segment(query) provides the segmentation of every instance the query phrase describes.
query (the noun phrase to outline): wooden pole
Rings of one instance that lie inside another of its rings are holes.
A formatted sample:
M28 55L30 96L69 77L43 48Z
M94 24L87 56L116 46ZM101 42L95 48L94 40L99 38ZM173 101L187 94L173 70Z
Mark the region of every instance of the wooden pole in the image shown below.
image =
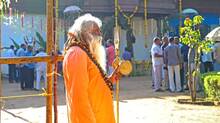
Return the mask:
M48 55L52 55L53 41L53 12L54 14L53 3L55 1L51 0L47 0L47 53ZM47 65L47 92L48 94L52 94L52 82L53 76L50 74L53 72L53 68L52 68L53 66L51 62L48 62ZM52 105L53 99L52 101L52 96L47 96L46 101L46 123L52 123Z
M114 39L115 49L116 59L119 59L119 43L120 45L119 40L119 32L118 17L118 0L115 0L115 26L114 35ZM116 83L116 112L117 110L116 115L116 123L119 123L119 93L120 85L118 80Z

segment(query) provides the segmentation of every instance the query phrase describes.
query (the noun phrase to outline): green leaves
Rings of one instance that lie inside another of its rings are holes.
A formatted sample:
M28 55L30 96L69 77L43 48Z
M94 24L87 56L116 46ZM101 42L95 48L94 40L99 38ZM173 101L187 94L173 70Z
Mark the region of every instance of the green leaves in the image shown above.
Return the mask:
M204 90L207 98L211 99L212 100L220 101L220 75L217 73L213 74L215 73L209 73L205 75L203 79L204 83Z
M201 38L201 34L199 28L198 28L201 23L202 25L202 23L204 19L202 16L198 15L199 16L195 16L193 19L187 18L185 19L184 23L184 27L180 28L180 40L183 44L187 45L192 48L198 47L199 51L201 49L206 52L207 52L211 51L211 47L213 43L213 41L209 40L202 40Z
M198 25L202 23L204 19L202 16L198 15L199 16L195 16L193 19L193 23L194 25Z
M9 37L10 39L13 43L16 49L19 49L19 45L13 38Z
M38 38L37 42L40 46L41 47L45 49L46 49L46 42L43 38L39 32L36 32L36 37Z
M192 20L190 18L186 18L184 22L184 26L189 27L191 27L193 24Z

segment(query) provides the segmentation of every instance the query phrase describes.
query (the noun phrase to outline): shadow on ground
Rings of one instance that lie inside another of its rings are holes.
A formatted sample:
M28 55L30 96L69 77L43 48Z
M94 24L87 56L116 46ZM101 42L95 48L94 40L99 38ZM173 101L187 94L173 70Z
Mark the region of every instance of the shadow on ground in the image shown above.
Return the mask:
M161 92L154 92L151 88L151 78L149 77L124 77L120 82L120 101L122 102L125 100L133 100L147 98L153 98L164 99L170 97L185 96L188 94L187 92L183 93L171 93L167 91ZM42 107L46 105L46 98L44 97L26 97L28 98L24 98L8 99L4 100L4 108L7 109L27 108L30 107ZM3 79L3 96L12 96L25 95L42 93L42 91L39 92L35 91L21 91L20 86L18 83L9 84L7 80ZM63 80L62 78L59 78L58 85L58 105L65 105L65 96Z

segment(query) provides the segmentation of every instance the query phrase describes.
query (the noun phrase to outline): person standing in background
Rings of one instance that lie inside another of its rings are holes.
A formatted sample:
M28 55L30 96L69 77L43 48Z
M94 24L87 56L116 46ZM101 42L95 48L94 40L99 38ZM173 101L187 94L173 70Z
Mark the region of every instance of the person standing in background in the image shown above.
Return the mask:
M111 39L107 40L107 46L106 50L107 58L107 71L108 75L112 73L114 71L114 67L113 69L112 64L115 58L115 49L113 43Z
M164 56L163 59L163 64L164 62L162 70L162 76L164 84L164 87L167 91L169 89L169 85L168 74L168 69L164 61ZM164 50L168 45L169 44L168 37L166 37L166 36L162 38L162 46L161 47L164 55Z
M127 60L131 61L132 57L131 53L130 53L128 48L126 46L125 48L122 56L123 60Z
M180 79L180 72L181 56L180 49L174 42L174 38L170 38L169 41L170 44L165 49L164 57L165 59L165 63L168 67L169 83L170 87L170 91L173 92L176 90L177 92L181 92L182 91ZM174 73L175 75L175 84L174 81ZM176 82L176 87L175 85Z
M154 90L155 92L162 91L161 89L162 73L163 57L163 52L160 46L161 44L160 39L158 38L154 38L153 42L154 40L154 42L151 49L152 62L153 72L154 86Z
M184 71L183 64L184 66L183 61L183 56L182 52L179 53L181 53L181 58L180 71L180 79L182 89L184 85ZM183 43L182 45L179 41L179 37L175 36L174 39L174 43L179 47L180 51L181 51L181 49L183 45Z
M14 83L16 79L16 65L14 64L9 64L8 67L9 81L9 83ZM14 47L15 46L11 45L9 50L7 52L7 57L13 58L16 57L14 49Z
M206 72L210 72L214 70L213 65L213 63L212 52L202 52L202 59L201 59L204 66L204 70L205 74Z
M219 73L220 69L220 41L216 41L214 47L214 53L213 51L214 59L214 71L218 71Z
M38 92L41 88L41 77L45 78L44 79L44 86L46 89L46 79L47 81L46 75L46 71L47 67L46 69L46 63L44 62L38 62L38 64L37 62L35 66L36 72L36 84L35 88ZM43 48L39 48L38 52L40 52L35 55L36 57L47 56L47 53L45 53Z
M25 76L26 76L25 78L26 82L25 80L26 89L34 89L34 66L35 68L34 63L28 63L24 65L25 69ZM29 45L27 48L26 55L27 56L33 56L33 47Z

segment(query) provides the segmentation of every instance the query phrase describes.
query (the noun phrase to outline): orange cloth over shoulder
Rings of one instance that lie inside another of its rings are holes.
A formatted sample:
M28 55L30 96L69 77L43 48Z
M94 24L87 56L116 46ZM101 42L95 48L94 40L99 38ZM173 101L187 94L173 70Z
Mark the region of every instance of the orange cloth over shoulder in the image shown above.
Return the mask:
M80 48L76 46L70 48L64 58L63 66L66 91L66 96L68 113L68 117L69 123L115 123L114 113L113 108L113 102L111 92L107 85L105 83L98 69L94 63L92 62L88 56L85 51L84 51Z

